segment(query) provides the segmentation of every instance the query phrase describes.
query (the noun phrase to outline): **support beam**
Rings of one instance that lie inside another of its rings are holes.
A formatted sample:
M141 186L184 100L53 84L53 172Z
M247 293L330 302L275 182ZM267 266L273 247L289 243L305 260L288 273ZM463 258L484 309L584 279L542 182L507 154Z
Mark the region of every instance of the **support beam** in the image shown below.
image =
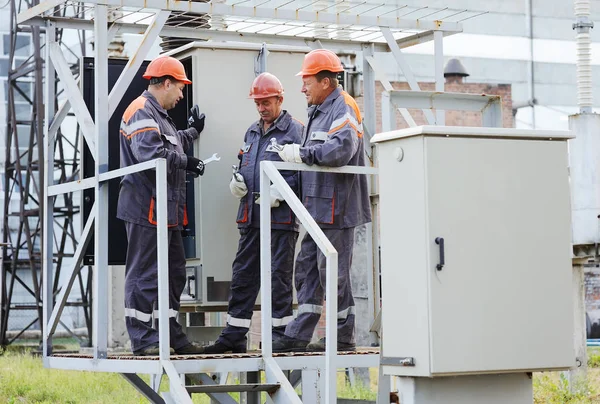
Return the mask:
M368 63L373 71L374 71L376 80L380 81L380 82L384 88L384 90L389 92L394 90L392 84L385 77L382 69L378 67L377 63L373 55L369 55L365 57L365 58ZM410 127L416 127L417 125L409 111L405 108L397 108L406 122ZM382 105L382 115L383 113L383 104ZM389 115L389 111L385 113ZM395 128L395 122L393 126ZM395 121L395 115L394 118ZM382 119L383 122L383 116Z
M134 55L130 57L125 67L110 93L108 100L108 118L110 119L116 109L129 86L159 35L170 14L170 11L158 11L155 15L146 30L139 46Z
M434 62L435 76L435 88L437 92L445 92L444 66L443 43L443 33L438 31L433 33L434 41L434 56L435 64ZM445 110L436 109L436 124L441 126L445 125Z
M43 300L43 314L42 325L48 324L53 310L53 281L54 265L53 260L54 238L54 206L55 198L45 194L44 198L42 223L42 230L43 236L42 240ZM45 74L44 91L47 99L53 102L45 102L44 111L46 117L54 116L55 82L55 71L51 56L51 48L48 44L54 44L56 31L53 23L49 22L46 27L45 68ZM44 156L44 176L42 180L46 189L54 183L54 149L55 139L51 136L49 131L50 127L48 119L44 124ZM46 357L52 354L52 344L47 332L43 332L43 356Z
M192 400L187 392L183 383L171 361L167 359L168 360L160 360L163 368L169 379L170 387L170 394L173 398L177 404L192 404ZM167 348L168 346L168 340L167 342Z
M133 8L179 11L197 14L204 13L211 15L225 15L252 18L258 18L266 20L283 20L313 22L327 24L389 27L390 29L413 30L440 30L456 32L462 32L462 24L448 21L404 18L376 14L368 15L361 13L342 13L311 10L309 7L275 7L264 0L261 5L256 6L239 1L231 4L212 2L203 3L195 2L165 2L161 0L127 0L126 5ZM123 6L124 0L89 0L88 3L119 7ZM27 14L28 19L37 14ZM25 16L19 20L20 24L25 20Z
M168 361L170 353L169 306L169 272L168 243L164 242L158 242L157 249L157 254L158 274L157 278L158 286L158 315L159 355L162 361ZM168 231L167 190L167 167L165 158L156 160L156 201L157 223L156 227L157 235L157 240L165 241L169 239Z
M137 375L132 373L122 373L121 375L126 380L141 394L148 399L151 403L156 404L165 404L165 401Z
M190 374L186 375L189 379L193 381L196 385L201 386L218 386L219 384L214 381L208 374L204 373L197 374ZM213 400L221 404L236 404L236 402L228 393L211 391L204 393L207 395ZM189 392L191 387L191 392L195 386L191 386L187 388Z
M53 196L60 195L65 193L69 193L86 189L93 188L95 185L95 178L91 177L85 179L73 181L65 183L54 185L48 187L48 196Z
M272 401L277 404L302 404L302 402L283 372L272 357L264 357L264 363L266 379L268 383L280 383L280 388L270 396ZM332 404L338 400L334 397L333 401L328 402Z
M96 143L94 139L94 123L84 101L76 81L73 77L69 66L58 43L52 42L47 45L50 51L50 58L46 60L51 60L55 67L61 81L65 87L66 95L69 100L74 113L81 128L83 135L93 157L96 158Z
M489 105L492 104L499 106L501 101L501 97L496 95L487 95L460 93L438 93L434 91L420 91L398 90L394 90L390 92L391 101L400 106L410 108L433 109L438 109L443 108L451 110L474 111L481 111Z
M101 173L108 171L108 121L108 78L107 7L103 5L96 5L94 15L95 22L94 29L95 46L94 53L95 75L94 79L95 93L95 122L94 129L96 150L95 157L95 175L98 180ZM95 246L94 252L95 256L93 309L94 315L93 333L94 349L94 359L103 359L107 357L108 311L108 297L107 293L108 287L108 224L106 220L98 220L94 227L95 233ZM108 218L108 184L97 181L95 191L95 214L97 218ZM71 104L75 107L76 100Z
M49 131L49 137L55 138L59 128L62 123L68 114L71 108L70 100L69 102L68 98L59 109L59 110L52 120ZM79 84L79 78L75 83Z
M401 50L393 36L393 35L390 29L386 27L381 27L381 31L388 44L391 52L396 60L406 79L412 91L420 91L420 87L410 67L406 61ZM424 113L428 123L432 125L435 124L435 119L432 112L425 110Z
M50 318L45 329L45 333L49 336L53 335L55 331L75 280L81 269L81 264L83 260L84 254L91 239L93 224L94 226L96 212L94 203L82 233L71 263L71 266L68 271L70 274L66 284L64 284L58 297Z

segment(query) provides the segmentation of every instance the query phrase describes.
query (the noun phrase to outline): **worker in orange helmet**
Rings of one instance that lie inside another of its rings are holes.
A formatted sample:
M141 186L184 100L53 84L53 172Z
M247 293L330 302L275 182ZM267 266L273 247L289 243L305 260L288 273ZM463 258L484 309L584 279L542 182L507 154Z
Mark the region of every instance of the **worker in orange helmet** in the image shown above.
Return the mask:
M233 196L240 199L237 221L240 234L238 250L232 266L232 278L227 321L227 325L215 343L205 347L204 353L211 354L230 352L239 353L246 352L247 338L254 306L260 288L260 213L259 204L265 203L258 193L260 186L260 164L262 160L281 161L277 149L270 141L274 138L279 145L292 144L300 142L303 129L302 123L292 118L290 114L282 108L284 90L278 78L271 73L262 73L255 78L250 89L249 98L253 99L260 118L247 129L244 139L244 145L239 153L240 167L230 180L230 189ZM295 246L298 235L298 225L290 207L272 184L270 202L271 208L272 306L273 338L282 338L286 325L292 320L292 280ZM298 172L285 170L280 172L294 192L298 187Z
M308 113L309 118L301 143L284 145L279 154L283 161L331 167L352 166L365 166L365 155L361 114L355 100L338 86L337 74L344 70L340 60L332 51L319 49L306 54L301 70L297 75L302 76L303 85L301 90L305 95L309 106ZM303 171L300 175L301 198L306 208L321 228L338 253L338 307L337 320L338 334L337 349L343 351L355 350L354 330L355 320L355 309L350 280L350 272L354 241L354 227L372 221L366 175ZM325 351L325 339L309 344L321 315L325 295L326 259L308 232L301 243L301 248L296 261L295 274L298 303L298 314L296 319L287 326L284 337L273 343L273 352L306 351Z
M182 98L185 85L191 84L180 61L172 57L164 56L153 59L143 76L150 81L148 90L131 103L123 115L120 131L121 168L162 157L167 160L168 215L169 293L170 298L169 309L170 347L178 354L194 354L200 351L201 346L190 343L177 320L180 302L186 279L186 264L181 231L186 222L187 216L185 212L186 194L186 171L195 176L202 175L204 171L204 163L195 157L187 156L185 152L199 136L204 127L205 115L200 113L197 105L191 108L188 129L178 131L168 113ZM125 298L125 319L134 355L158 355L158 333L155 321L158 297L157 272L157 247L155 187L155 173L151 170L124 175L121 182L116 216L125 222L128 244L126 263Z

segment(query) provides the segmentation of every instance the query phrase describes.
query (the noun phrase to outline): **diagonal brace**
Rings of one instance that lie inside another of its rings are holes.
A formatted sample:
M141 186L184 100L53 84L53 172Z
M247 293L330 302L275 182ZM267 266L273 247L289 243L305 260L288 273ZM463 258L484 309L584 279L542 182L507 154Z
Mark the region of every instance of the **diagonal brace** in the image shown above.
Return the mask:
M81 238L74 255L74 260L70 269L71 274L66 285L63 285L55 306L48 322L48 327L44 327L48 336L52 336L55 331L73 285L77 276L80 271L84 253L91 239L93 226L96 214L96 210L92 207L90 215L88 218L82 233Z
M49 50L50 56L58 75L65 86L67 97L70 101L71 106L81 127L82 132L94 159L96 158L96 151L94 133L94 123L89 111L86 106L85 102L79 89L76 81L73 77L67 62L58 43L53 42L49 44Z
M380 27L381 31L391 51L403 73L412 91L420 91L420 87L410 67L406 61L401 50L390 29L386 27ZM424 113L427 120L430 125L435 125L435 118L431 110L423 110Z
M115 111L132 80L134 78L148 53L156 40L168 18L171 11L158 11L147 28L140 44L135 54L129 59L127 64L110 93L108 103L109 103L108 118L110 119Z

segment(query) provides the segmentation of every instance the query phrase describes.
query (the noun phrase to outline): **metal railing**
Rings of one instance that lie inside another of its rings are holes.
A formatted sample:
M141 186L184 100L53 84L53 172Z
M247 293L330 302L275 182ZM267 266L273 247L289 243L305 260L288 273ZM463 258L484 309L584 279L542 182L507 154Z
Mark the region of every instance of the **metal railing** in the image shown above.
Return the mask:
M270 201L270 182L272 182L288 204L300 222L315 242L326 258L326 296L331 297L327 299L326 310L326 334L325 357L325 403L332 404L337 403L337 368L336 364L337 354L337 312L338 266L338 253L296 195L281 175L278 170L311 171L354 174L377 174L377 168L352 166L338 167L322 167L299 164L265 161L260 162L260 193L262 201ZM269 380L269 372L281 371L272 359L271 272L271 219L269 203L261 203L260 208L261 267L261 332L262 352L265 362L265 371Z

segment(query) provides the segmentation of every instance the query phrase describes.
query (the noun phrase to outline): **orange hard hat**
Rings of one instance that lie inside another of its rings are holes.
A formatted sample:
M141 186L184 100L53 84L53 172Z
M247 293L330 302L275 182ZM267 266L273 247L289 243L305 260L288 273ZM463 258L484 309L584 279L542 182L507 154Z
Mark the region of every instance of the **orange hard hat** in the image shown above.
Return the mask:
M176 80L184 83L185 84L191 84L192 82L187 78L183 64L175 58L168 56L160 56L150 62L143 76L146 79L157 78L167 76L171 76Z
M254 80L251 87L249 94L249 98L254 99L259 99L277 96L282 96L284 92L283 86L279 80L276 76L270 73L264 72L257 76Z
M295 76L307 76L314 75L321 71L342 72L344 70L340 60L334 52L326 49L316 49L306 54L302 66L302 70Z

